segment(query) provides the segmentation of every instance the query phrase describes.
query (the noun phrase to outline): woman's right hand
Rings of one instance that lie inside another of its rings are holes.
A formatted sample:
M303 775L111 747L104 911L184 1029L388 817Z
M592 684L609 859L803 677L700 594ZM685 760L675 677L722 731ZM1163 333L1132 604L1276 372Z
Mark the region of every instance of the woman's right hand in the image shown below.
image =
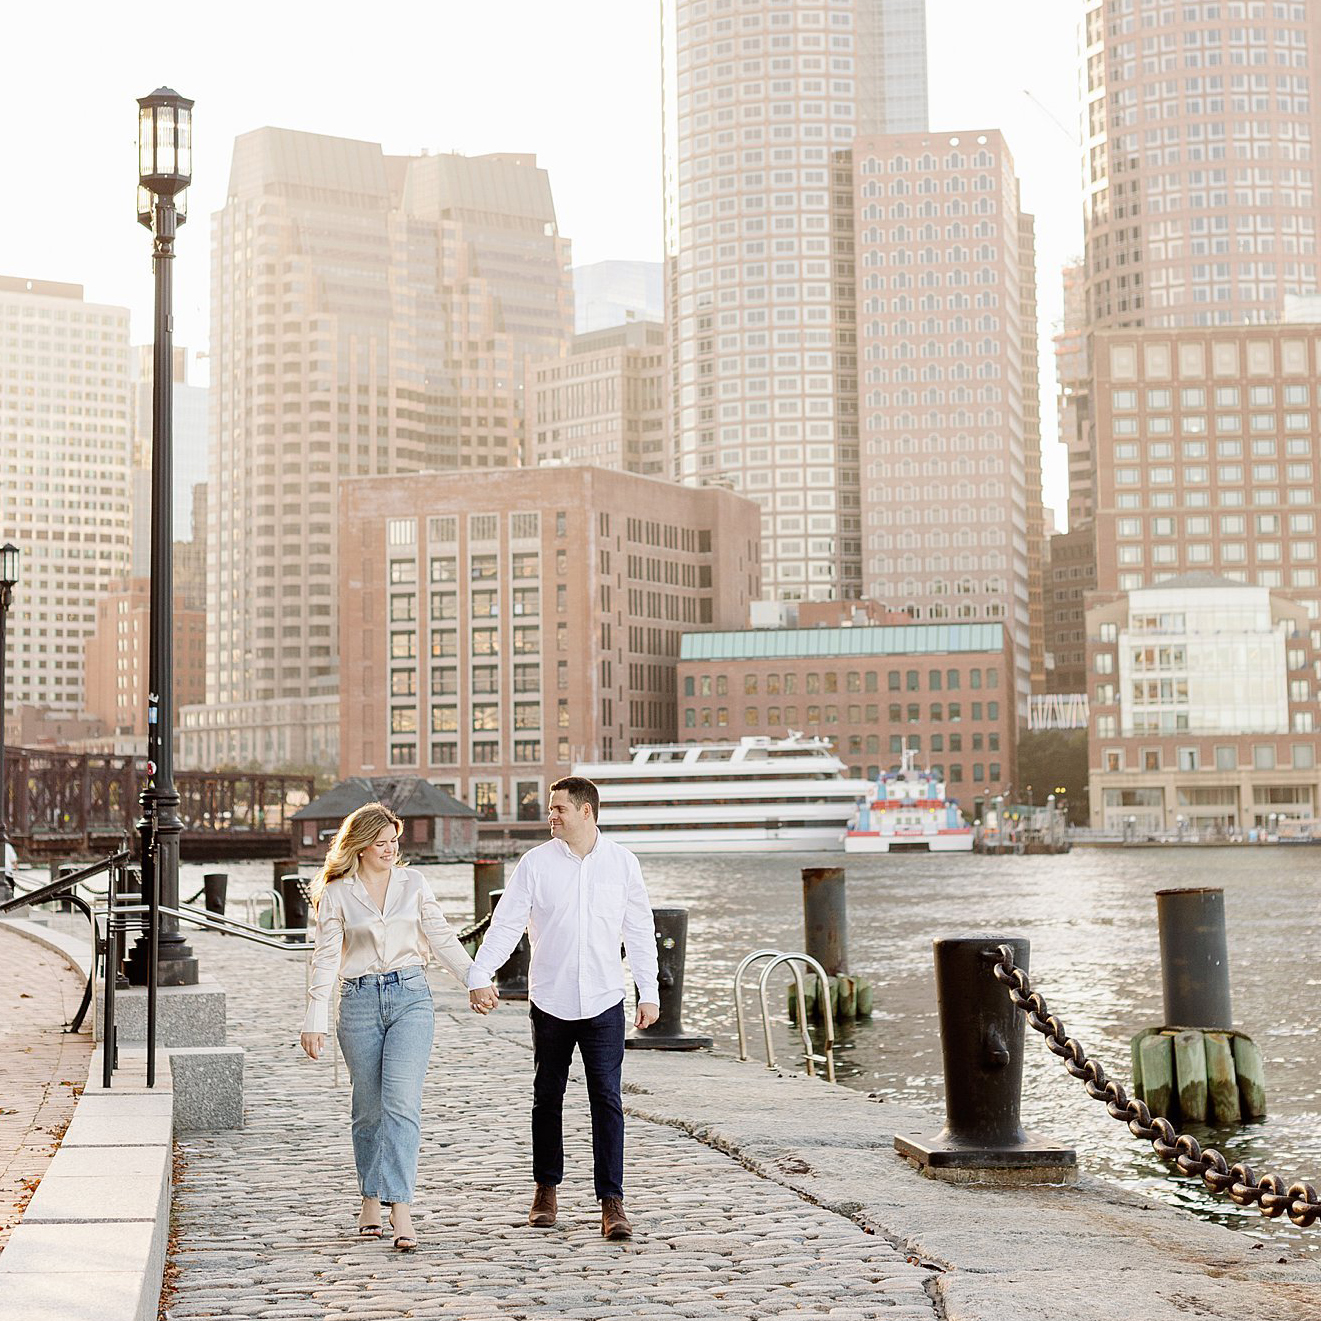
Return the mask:
M301 1036L301 1045L308 1056L314 1060L318 1060L324 1047L325 1039L325 1033L317 1033L303 1032Z

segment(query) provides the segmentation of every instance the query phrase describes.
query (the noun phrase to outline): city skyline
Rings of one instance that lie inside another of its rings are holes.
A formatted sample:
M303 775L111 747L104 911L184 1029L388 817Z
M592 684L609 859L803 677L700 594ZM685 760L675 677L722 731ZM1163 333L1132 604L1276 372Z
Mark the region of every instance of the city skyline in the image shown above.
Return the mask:
M513 3L444 16L444 45L426 41L428 18L409 14L411 39L405 46L388 23L354 38L356 96L344 97L337 79L320 86L289 75L288 50L305 53L293 67L334 67L345 56L332 35L305 31L299 19L261 10L262 44L253 46L241 6L225 30L201 29L181 15L167 34L133 32L95 5L74 5L90 56L72 55L65 97L43 105L43 138L12 134L0 147L0 170L35 191L46 185L51 140L76 142L80 164L77 208L13 208L0 219L0 266L10 275L83 283L91 300L130 307L135 344L150 337L150 279L133 213L135 97L164 81L197 100L196 164L190 221L179 241L176 318L179 341L202 348L208 343L209 217L223 207L232 142L243 133L268 125L378 142L391 154L535 152L554 186L562 233L573 242L575 263L660 259L662 244L659 3L622 6L584 0L569 48L553 10ZM1042 331L1049 332L1060 311L1058 267L1081 250L1074 6L1040 0L975 6L963 0L928 0L930 120L933 130L969 123L993 124L1006 134L1023 178L1024 207L1037 215ZM21 123L38 95L32 78L20 67L0 92L10 123ZM53 40L48 18L28 11L14 17L16 47L41 48ZM1046 445L1047 504L1063 511L1065 464ZM499 49L498 77L490 61L470 58L472 49ZM525 39L511 50L503 35L514 22ZM243 94L230 93L234 68L244 70ZM1053 407L1046 408L1045 434L1054 438ZM545 50L562 51L559 63L546 67ZM1054 397L1047 363L1042 398Z

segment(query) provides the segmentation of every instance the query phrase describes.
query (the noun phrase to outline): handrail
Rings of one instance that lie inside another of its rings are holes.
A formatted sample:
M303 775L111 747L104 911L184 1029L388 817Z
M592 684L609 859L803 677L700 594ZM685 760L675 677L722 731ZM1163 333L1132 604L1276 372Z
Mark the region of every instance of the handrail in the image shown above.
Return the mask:
M258 926L224 914L217 914L188 903L181 902L178 909L181 919L191 920L195 917L208 919L205 923L199 921L197 925L206 925L212 929L233 930L234 934L249 932L262 935L288 935L297 934L307 928L270 928ZM216 923L224 923L224 928L216 927Z
M798 961L811 965L818 979L818 995L824 1007L825 1028L824 1057L811 1053L811 1045L806 1026L806 1003L802 993L801 976L798 976L799 995L799 1023L805 1045L804 1059L807 1075L814 1076L813 1061L825 1062L828 1082L835 1082L833 1053L834 1045L833 1011L831 1006L829 979L820 963L803 952L781 954L774 958L762 972L759 983L759 990L768 1056L768 1067L774 1067L775 1063L769 1028L769 1009L766 996L766 990L769 974L781 963L788 963L795 970Z
M13 898L0 902L0 915L10 910L43 903L62 896L62 892L80 884L90 878L114 867L128 862L131 855L126 849L110 855L75 872L51 882L40 888L22 895L15 894Z
M741 993L741 984L744 972L755 962L766 957L773 960L761 973L758 987L768 1068L776 1068L766 991L770 973L781 963L788 963L795 980L798 1009L798 1022L803 1048L805 1068L808 1076L815 1076L815 1062L826 1064L827 1078L832 1084L835 1080L833 1053L834 1039L833 1013L829 1000L829 981L821 965L805 953L788 953L775 949L767 948L755 951L744 958L737 967L734 978L734 993L740 1060L748 1059ZM807 1026L806 999L802 972L798 966L799 962L811 965L819 981L819 993L825 1002L826 1036L823 1055L814 1054Z
M286 930L283 906L283 897L276 888L269 889L247 896L244 901L250 925L256 925L255 919L260 919L256 906L261 895L269 896L271 903L272 930L278 926L281 930Z
M283 939L275 939L263 931L259 934L257 930L249 928L236 929L216 920L215 916L159 904L160 913L200 927L230 935L285 952L300 953L310 952L314 947L314 943L309 941L289 942ZM116 913L144 912L148 910L148 905L116 905Z
M750 953L739 963L734 976L734 996L740 1061L746 1061L748 1057L747 1052L743 1010L741 999L741 981L744 973L751 964L762 958L774 957L780 953L778 949L764 948Z

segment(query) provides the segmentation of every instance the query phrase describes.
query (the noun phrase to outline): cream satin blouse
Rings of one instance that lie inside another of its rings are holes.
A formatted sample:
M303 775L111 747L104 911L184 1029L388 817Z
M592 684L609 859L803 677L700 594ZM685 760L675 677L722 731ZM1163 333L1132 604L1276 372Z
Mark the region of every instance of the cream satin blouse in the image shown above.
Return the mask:
M329 1028L329 997L337 978L348 980L368 974L384 973L427 964L432 956L464 986L472 962L443 913L422 873L414 868L393 868L390 874L383 912L376 909L357 874L327 884L318 903L307 1012L303 1032L324 1034Z

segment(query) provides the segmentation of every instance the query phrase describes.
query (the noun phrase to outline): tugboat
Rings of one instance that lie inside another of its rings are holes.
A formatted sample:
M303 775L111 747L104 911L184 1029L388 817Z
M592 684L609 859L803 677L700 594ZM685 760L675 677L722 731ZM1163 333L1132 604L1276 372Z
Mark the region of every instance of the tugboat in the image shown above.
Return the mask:
M861 801L855 821L845 834L845 852L850 853L883 853L903 851L971 852L974 844L974 829L965 821L956 802L945 797L945 784L935 772L916 769L917 750L904 748L901 769L877 776L875 797L869 803Z

